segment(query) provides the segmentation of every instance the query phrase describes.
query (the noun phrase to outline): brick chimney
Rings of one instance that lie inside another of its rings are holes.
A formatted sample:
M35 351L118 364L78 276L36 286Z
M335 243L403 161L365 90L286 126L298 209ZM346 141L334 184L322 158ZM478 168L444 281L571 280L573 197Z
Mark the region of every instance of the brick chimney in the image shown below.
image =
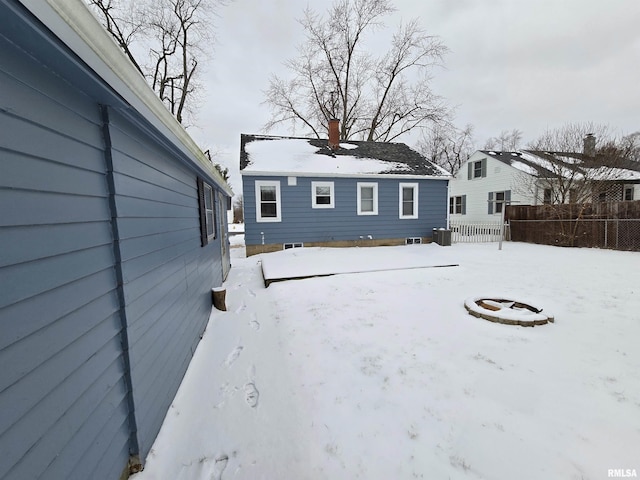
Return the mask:
M329 136L328 143L329 147L333 150L337 150L339 146L340 139L339 124L339 119L329 119Z
M590 157L595 157L596 149L595 151L596 138L592 133L588 133L583 140L583 155Z

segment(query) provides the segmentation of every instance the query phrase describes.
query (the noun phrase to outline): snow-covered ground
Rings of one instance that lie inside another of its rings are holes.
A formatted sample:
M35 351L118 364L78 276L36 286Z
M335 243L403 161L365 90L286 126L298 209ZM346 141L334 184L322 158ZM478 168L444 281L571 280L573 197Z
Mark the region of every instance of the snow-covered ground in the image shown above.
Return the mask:
M170 479L216 480L221 479L608 479L609 469L640 469L640 253L565 248L506 242L500 252L496 244L422 245L345 250L308 249L299 265L331 264L338 255L346 271L354 271L364 255L371 270L410 253L435 263L458 263L457 267L377 271L275 283L264 289L260 260L282 257L282 266L300 250L244 258L243 248L232 248L233 267L226 285L228 312L213 311L208 327L142 473L133 476L135 480ZM520 299L554 313L556 323L532 328L496 324L468 315L463 300L478 295Z

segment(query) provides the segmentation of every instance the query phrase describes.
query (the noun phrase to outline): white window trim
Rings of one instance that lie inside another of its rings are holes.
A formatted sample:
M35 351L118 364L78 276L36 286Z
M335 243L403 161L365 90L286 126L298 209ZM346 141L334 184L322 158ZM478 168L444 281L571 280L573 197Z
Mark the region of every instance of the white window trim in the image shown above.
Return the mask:
M631 191L631 201L633 201L635 197L635 189L633 184L624 184L623 187L623 194L622 201L627 201L625 199L627 191Z
M335 203L334 182L312 181L311 188L312 204L312 208L317 209L335 208ZM317 199L316 192L316 187L330 187L330 204L320 204L316 203Z
M357 182L357 215L378 215L378 184L374 182ZM373 187L373 211L369 212L363 212L361 206L361 191L362 187Z
M418 203L419 183L399 183L399 219L419 219L418 209L419 201ZM403 215L403 188L409 188L413 189L413 215Z
M256 222L281 222L281 206L280 183L279 181L270 181L256 180L255 183L256 217ZM276 209L277 217L262 217L261 212L261 198L260 191L262 186L275 186L276 190Z
M452 215L464 215L463 210L463 195L455 195L450 197L449 198L449 214ZM460 212L456 211L458 210L458 206L457 199L460 198Z

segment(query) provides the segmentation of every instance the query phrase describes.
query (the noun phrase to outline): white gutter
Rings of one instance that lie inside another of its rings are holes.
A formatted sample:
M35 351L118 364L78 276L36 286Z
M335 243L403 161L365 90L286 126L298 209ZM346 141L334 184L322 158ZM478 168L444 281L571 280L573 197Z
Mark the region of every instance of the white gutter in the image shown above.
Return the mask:
M139 112L156 128L182 151L188 157L197 159L201 167L217 180L227 194L233 195L233 192L199 147L182 126L167 109L147 83L145 79L131 63L112 38L81 0L19 0L29 11L45 25L133 108Z
M293 177L314 177L331 178L350 178L395 179L438 180L450 180L453 176L422 175L397 173L399 174L352 173L350 174L335 173L297 172L290 172L280 171L276 172L262 171L253 171L244 169L240 171L241 176L267 176L274 177L278 176Z

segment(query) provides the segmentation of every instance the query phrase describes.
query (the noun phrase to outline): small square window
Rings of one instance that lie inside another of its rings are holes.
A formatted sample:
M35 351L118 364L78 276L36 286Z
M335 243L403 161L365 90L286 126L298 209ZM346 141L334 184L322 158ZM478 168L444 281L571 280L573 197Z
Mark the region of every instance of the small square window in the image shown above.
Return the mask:
M632 187L625 187L624 190L624 200L627 201L633 201L634 197L634 188Z
M323 208L334 208L335 201L334 200L334 182L312 182L312 208L322 209Z

